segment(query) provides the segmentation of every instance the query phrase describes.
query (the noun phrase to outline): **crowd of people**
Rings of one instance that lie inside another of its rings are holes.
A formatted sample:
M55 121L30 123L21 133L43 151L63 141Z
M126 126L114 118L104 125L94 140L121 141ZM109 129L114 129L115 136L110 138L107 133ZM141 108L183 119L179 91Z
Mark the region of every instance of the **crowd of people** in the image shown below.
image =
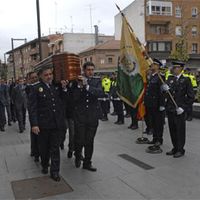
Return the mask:
M26 81L21 77L15 83L11 82L7 83L2 79L0 85L0 131L5 131L6 122L9 126L18 121L19 133L23 133L25 129L26 119L26 110L28 113L30 124L31 154L34 158L35 162L41 161L42 173L47 175L50 166L50 175L53 180L60 181L60 149L65 149L64 142L68 131L68 149L67 158L75 157L75 167L79 168L83 162L82 168L93 172L97 170L92 163L92 158L94 147L94 141L100 118L103 122L109 120L108 113L116 117L115 125L123 125L126 118L131 117L131 124L127 127L132 130L138 129L138 107L134 108L122 101L119 97L117 91L117 73L112 73L111 77L104 75L100 77L94 76L95 65L91 62L85 62L82 67L83 75L80 75L77 80L61 80L59 84L54 82L53 72L51 68L41 68L38 73L32 72L27 74ZM193 77L192 79L184 68L184 63L180 62L173 62L171 70L167 69L159 60L155 59L149 69L147 75L148 84L144 96L144 103L146 110L144 118L146 126L144 133L152 136L152 140L147 143L151 145L147 150L148 153L160 153L163 142L163 127L165 123L165 117L167 116L172 145L172 149L165 154L178 158L185 154L185 120L192 121L192 105L195 99L195 91L197 87ZM110 112L112 106L114 112Z

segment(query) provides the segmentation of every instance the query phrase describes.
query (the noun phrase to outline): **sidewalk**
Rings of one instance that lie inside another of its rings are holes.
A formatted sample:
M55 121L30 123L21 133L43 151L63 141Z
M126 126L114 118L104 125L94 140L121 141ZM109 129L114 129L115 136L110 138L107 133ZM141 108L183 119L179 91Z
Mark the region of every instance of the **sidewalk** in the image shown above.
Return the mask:
M61 151L61 175L69 185L73 188L73 192L45 198L44 199L121 199L139 200L154 199L160 200L169 199L184 199L200 199L200 143L199 124L200 120L196 119L187 123L186 155L184 157L177 159L165 155L165 152L171 149L171 144L167 125L165 125L163 152L162 154L151 154L145 153L146 145L139 145L134 142L140 134L141 130L141 123L139 130L135 131L127 129L130 119L126 119L125 126L114 125L114 117L109 116L109 122L101 122L95 140L95 150L93 160L93 165L98 168L97 172L91 172L81 169L74 168L74 159L67 159L67 140L65 144L65 150ZM0 133L0 199L14 199L10 181L19 180L42 176L40 165L34 162L30 155L29 132L29 126L26 127L26 131L22 134L18 133L17 123L10 127L6 127L6 133ZM119 156L121 154L126 154L147 164L153 167L154 169L146 170L126 160Z

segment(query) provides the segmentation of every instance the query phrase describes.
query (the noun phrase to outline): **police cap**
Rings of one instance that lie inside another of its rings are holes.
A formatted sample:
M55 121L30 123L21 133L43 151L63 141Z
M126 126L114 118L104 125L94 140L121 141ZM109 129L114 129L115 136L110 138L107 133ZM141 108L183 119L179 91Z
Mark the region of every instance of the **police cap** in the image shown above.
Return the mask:
M173 61L172 63L173 67L179 67L183 68L185 65L185 63L181 61Z
M154 58L153 61L153 63L159 66L160 68L163 67L162 61L161 63L158 59Z

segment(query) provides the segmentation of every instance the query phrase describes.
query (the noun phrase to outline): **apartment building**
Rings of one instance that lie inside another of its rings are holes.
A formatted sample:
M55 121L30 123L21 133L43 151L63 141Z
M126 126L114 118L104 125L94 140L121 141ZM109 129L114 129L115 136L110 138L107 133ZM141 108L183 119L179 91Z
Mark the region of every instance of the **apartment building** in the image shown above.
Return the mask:
M195 68L200 67L200 0L136 0L123 10L130 24L141 41L146 47L151 57L156 57L160 59L164 62L170 62L170 54L177 48L177 44L181 37L184 38L186 44L187 52L189 55L188 67ZM121 24L120 14L115 16L115 37L120 37L120 33L117 27ZM141 28L133 28L141 25Z
M40 61L39 52L39 43L38 39L35 39L22 45L12 50L7 52L8 56L8 77L6 78L11 79L15 78L14 77L14 66L15 68L15 73L16 79L19 77L25 77L28 72L32 71L32 67ZM48 48L49 39L46 37L41 38L42 60L48 56L49 52L49 46ZM14 58L13 56L14 54Z
M102 44L97 45L93 47L91 47L85 50L80 53L79 54L81 61L81 66L84 62L89 61L90 61L94 63L96 67L95 68L95 72L112 72L116 70L117 68L118 62L118 58L120 54L120 41L118 40L111 40L107 41Z

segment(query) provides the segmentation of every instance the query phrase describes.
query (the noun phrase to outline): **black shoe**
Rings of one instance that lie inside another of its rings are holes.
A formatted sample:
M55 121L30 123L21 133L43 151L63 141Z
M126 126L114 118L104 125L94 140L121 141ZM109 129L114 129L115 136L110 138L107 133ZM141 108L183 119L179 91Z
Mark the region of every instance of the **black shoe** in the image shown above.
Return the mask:
M51 173L50 177L55 181L58 182L61 180L59 173Z
M190 116L185 120L190 121L192 121L193 118Z
M101 121L108 121L108 118L102 118Z
M170 150L172 151L166 152L166 155L171 156L175 154L176 153L174 149Z
M48 168L44 168L40 171L44 174L48 174Z
M34 161L37 162L39 162L39 157L37 156L36 155Z
M19 133L23 133L24 131L25 130L21 129L20 128Z
M117 121L113 124L121 125L125 123L122 121Z
M130 130L133 125L132 124L128 126L128 130L129 128Z
M184 156L184 153L182 152L176 152L173 156L174 158L178 158Z
M126 118L130 118L131 117L130 114L127 114L123 116Z
M90 164L91 165L83 165L83 169L90 170L88 171L96 172L97 170L98 169L94 167Z
M81 160L79 159L75 159L75 164L76 168L79 168L81 164Z
M64 144L61 144L60 146L61 150L64 150Z
M67 156L68 158L72 158L73 152L72 151L68 151Z
M1 126L0 131L5 132L5 128L3 126L2 128Z
M11 126L13 124L10 122L8 122L8 126Z

